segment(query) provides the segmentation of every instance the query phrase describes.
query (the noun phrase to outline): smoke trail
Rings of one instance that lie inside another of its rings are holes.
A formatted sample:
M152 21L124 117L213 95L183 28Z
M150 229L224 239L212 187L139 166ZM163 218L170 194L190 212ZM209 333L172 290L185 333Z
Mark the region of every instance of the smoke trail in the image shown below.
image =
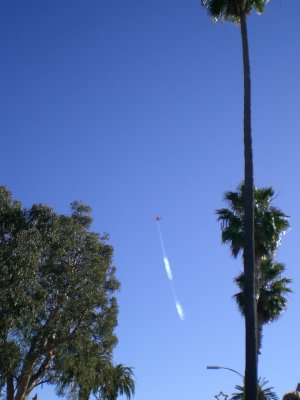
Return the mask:
M156 217L155 219L157 223L157 227L161 246L163 257L164 264L167 275L170 282L172 292L176 308L178 315L181 320L184 320L184 312L182 307L180 303L177 298L174 285L173 282L173 277L171 268L167 255L161 231L159 222L161 218L160 217Z
M183 309L181 305L177 300L176 304L176 308L179 316L181 320L184 320L185 316L184 318L184 314Z
M171 269L168 259L164 256L163 258L165 267L169 280L172 280L173 278Z
M180 302L179 301L176 294L175 289L173 282L170 282L174 301L178 315L181 320L184 320L185 318L184 312Z

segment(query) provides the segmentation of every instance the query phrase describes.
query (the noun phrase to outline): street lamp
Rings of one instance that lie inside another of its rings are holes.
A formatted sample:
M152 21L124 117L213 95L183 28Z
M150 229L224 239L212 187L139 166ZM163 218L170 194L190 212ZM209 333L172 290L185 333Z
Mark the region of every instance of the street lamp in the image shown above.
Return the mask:
M208 366L205 368L210 369L223 369L231 371L237 374L243 379L244 379L244 376L240 373L237 371L231 368L220 366Z

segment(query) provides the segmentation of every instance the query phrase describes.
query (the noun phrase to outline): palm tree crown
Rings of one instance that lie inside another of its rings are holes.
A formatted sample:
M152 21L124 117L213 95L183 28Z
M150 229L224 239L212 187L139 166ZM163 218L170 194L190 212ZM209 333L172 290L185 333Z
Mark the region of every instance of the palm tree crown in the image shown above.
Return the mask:
M287 299L286 295L291 292L291 290L288 285L292 282L290 279L282 277L282 273L286 270L284 264L276 262L270 259L265 259L260 263L259 274L259 286L257 304L258 319L261 323L266 324L279 318L282 313L286 308L287 303ZM244 295L243 291L244 287L244 275L243 273L234 279L241 291L234 295L240 310L244 315Z
M289 227L288 216L271 204L274 197L274 190L270 187L260 189L254 187L254 231L255 267L256 271L255 278L256 309L257 315L256 333L257 339L257 353L259 354L262 343L262 326L278 318L286 307L287 301L287 294L291 291L288 286L292 280L282 277L285 268L284 264L273 261L274 254L278 247L282 236ZM244 253L244 212L245 208L244 193L244 185L242 184L234 191L226 192L224 198L228 205L228 208L218 209L216 213L221 224L222 234L222 242L230 244L231 251L233 256L237 257L239 253ZM235 280L241 291L234 296L241 312L245 316L245 274L241 273Z
M268 381L264 378L259 378L257 384L257 391L258 397L257 395L258 400L278 400L278 396L276 394L273 390L275 388L271 387L265 387L268 383ZM245 400L245 387L240 385L236 385L235 388L239 392L234 393L231 398L231 400Z
M222 21L226 20L230 22L240 23L241 14L247 15L254 9L257 13L261 14L264 10L265 5L269 0L249 0L245 1L237 0L202 0L202 5L207 8L208 11L214 21L220 20Z
M103 370L103 383L100 390L99 400L117 400L118 395L125 395L128 400L135 392L135 383L133 377L133 373L132 368L119 364Z
M280 316L286 308L287 304L287 294L291 292L291 290L288 285L291 283L291 280L281 276L285 270L284 264L273 261L272 259L266 258L261 261L258 271L257 304L257 331L258 351L260 351L262 344L262 331L263 325L267 324L279 318ZM234 297L242 314L245 315L245 302L244 289L245 279L244 272L234 279L241 291L234 295Z
M288 216L280 210L272 205L272 201L274 198L274 191L272 187L267 187L262 189L254 188L254 217L255 237L254 241L255 249L255 259L258 264L263 257L271 257L277 249L280 243L282 237L289 228ZM237 191L230 191L225 193L224 198L228 205L228 208L223 208L216 211L218 217L218 221L221 221L222 239L222 243L229 243L233 257L237 257L240 252L243 252L244 246L244 212L245 208L244 197L244 183L238 186Z

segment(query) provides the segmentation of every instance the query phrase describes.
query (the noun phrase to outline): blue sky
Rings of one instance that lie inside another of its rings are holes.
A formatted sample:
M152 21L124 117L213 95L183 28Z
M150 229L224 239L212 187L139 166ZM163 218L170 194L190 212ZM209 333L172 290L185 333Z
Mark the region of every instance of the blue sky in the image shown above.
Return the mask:
M120 308L118 335L119 343L115 351L115 360L134 367L137 385L135 399L140 400L157 400L210 399L221 390L230 395L240 378L228 371L206 371L206 365L222 365L243 372L244 358L244 325L231 296L237 291L232 280L242 268L241 260L231 260L229 249L220 243L220 229L213 212L222 206L222 192L236 188L243 176L242 118L242 65L239 27L228 24L213 24L197 0L154 0L150 2L113 0L2 0L0 4L0 84L1 180L25 205L40 202L47 203L60 212L68 212L71 200L83 200L93 208L94 231L109 232L115 251L115 262L122 288L118 296ZM263 16L251 15L248 22L253 86L253 131L256 186L272 185L278 194L275 204L291 217L291 229L277 254L277 259L287 265L287 275L293 282L288 308L282 318L264 329L263 347L259 365L260 375L267 378L280 396L293 389L300 380L299 357L300 296L299 247L300 228L299 139L300 1L271 1ZM163 263L159 240L153 216L163 215L161 227L174 278L177 293L186 314L185 322L178 318ZM40 397L44 400L54 399L51 389L44 387Z

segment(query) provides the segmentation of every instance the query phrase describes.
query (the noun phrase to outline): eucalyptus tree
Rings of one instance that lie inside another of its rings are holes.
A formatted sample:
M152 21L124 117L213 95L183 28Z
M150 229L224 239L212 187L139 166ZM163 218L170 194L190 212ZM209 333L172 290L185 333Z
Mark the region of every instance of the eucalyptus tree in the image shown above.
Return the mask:
M244 254L245 292L245 317L246 339L246 363L245 368L246 396L246 400L251 400L256 399L257 365L257 353L256 326L257 321L256 313L254 253L254 222L253 193L254 182L253 167L252 135L251 122L251 83L250 68L249 51L247 27L246 19L252 10L262 13L268 0L201 0L203 6L205 6L213 20L229 21L240 25L242 45L244 84L244 165L245 197L245 212L244 217L245 221Z
M37 204L28 209L24 208L5 187L0 187L0 378L0 389L1 397L7 400L26 400L33 389L44 383L53 384L59 391L63 382L66 388L72 388L78 399L80 386L88 387L92 378L93 389L99 389L105 382L94 379L97 369L112 362L112 353L117 341L114 331L117 321L118 308L115 295L119 287L112 261L113 251L106 238L90 230L92 221L90 208L80 202L72 202L70 215L59 214L46 205Z

